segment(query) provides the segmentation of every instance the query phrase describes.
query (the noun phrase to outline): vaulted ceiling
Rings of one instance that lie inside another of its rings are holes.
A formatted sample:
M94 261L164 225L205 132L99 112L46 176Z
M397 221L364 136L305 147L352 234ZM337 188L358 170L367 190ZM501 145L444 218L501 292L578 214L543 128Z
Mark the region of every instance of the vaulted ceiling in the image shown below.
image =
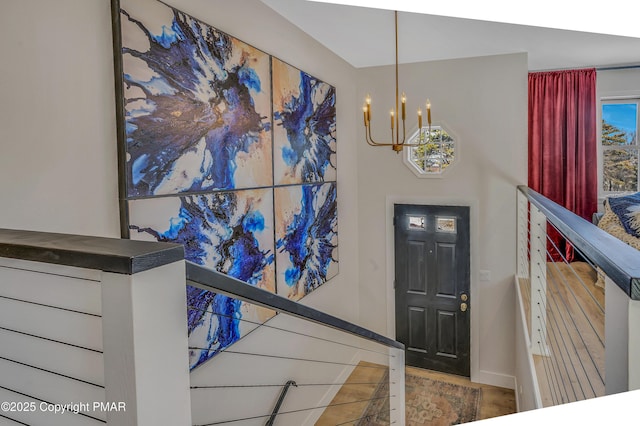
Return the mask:
M640 38L626 37L475 20L404 12L399 12L399 63L407 63L524 52L528 53L529 70L619 66L640 63ZM297 0L261 0L266 4L329 49L357 68L393 64L395 55L394 46L394 11Z

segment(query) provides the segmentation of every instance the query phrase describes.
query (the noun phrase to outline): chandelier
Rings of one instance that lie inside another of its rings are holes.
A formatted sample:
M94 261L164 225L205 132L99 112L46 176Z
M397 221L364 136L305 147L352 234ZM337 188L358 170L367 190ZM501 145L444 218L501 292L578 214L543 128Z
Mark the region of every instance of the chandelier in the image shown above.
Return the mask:
M399 96L398 73L398 12L395 10L395 108L390 111L391 142L378 142L374 140L371 134L371 98L368 94L363 107L366 142L372 146L391 146L394 152L399 153L406 146L421 146L427 144L429 140L431 132L431 105L429 100L426 101L426 108L428 129L425 133L422 126L422 109L418 109L418 132L417 143L406 143L406 133L405 129L406 111L406 96L402 92L401 113L398 113ZM400 141L400 120L402 120L402 138Z

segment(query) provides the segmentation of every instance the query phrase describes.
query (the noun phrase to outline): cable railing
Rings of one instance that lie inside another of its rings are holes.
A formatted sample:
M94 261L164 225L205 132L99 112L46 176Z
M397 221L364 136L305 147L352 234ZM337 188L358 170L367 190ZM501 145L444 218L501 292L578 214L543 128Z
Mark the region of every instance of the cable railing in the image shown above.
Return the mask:
M542 294L542 289L536 288L536 303L530 307L532 315L538 324L546 322L546 330L534 330L539 339L532 343L536 346L535 357L536 365L542 369L544 374L540 374L544 386L541 390L548 398L542 402L546 405L553 405L581 400L604 395L604 353L605 349L603 292L595 284L597 277L596 269L588 260L584 261L568 262L551 238L546 238L552 249L545 252L548 260L545 265L535 264L532 273L539 277L544 273L546 277L546 294ZM531 280L522 280L522 289L524 294L532 294ZM560 257L561 261L551 261L555 257Z
M187 262L187 284L205 290L223 294L258 306L276 311L277 315L263 323L240 317L240 323L247 323L250 331L234 344L218 350L212 359L194 369L191 374L192 424L199 426L225 425L306 424L356 425L375 424L404 424L404 346L400 343L333 316L244 283L226 275ZM206 313L222 318L229 316L209 308ZM190 349L207 350L191 345ZM202 308L190 306L190 310Z
M518 357L518 372L530 370L531 376L529 403L525 409L556 405L603 396L611 392L612 385L607 382L606 354L611 355L611 338L605 334L605 315L608 320L607 327L615 326L605 299L605 286L610 298L620 295L625 299L633 300L640 264L640 253L588 222L526 187L518 187L518 258L517 291L522 321L526 336L520 343L527 346L529 362L522 356ZM529 383L528 378L519 377L519 381ZM615 369L623 367L612 364Z

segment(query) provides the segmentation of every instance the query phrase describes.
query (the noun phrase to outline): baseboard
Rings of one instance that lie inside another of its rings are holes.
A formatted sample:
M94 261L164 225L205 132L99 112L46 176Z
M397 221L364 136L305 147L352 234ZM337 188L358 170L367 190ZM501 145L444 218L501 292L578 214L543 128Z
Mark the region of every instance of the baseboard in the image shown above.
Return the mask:
M484 384L506 388L516 390L516 380L515 376L507 375L500 373L493 372L484 370L480 370L474 374L472 374L471 381L477 383Z

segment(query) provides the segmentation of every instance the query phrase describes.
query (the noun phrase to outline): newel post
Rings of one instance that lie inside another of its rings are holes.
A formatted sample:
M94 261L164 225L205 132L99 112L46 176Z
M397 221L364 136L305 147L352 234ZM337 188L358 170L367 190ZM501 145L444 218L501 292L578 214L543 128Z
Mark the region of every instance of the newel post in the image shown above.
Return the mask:
M187 331L187 321L184 259L130 275L103 272L102 283L102 302L105 386L108 425L127 426L154 426L161 425L184 426L191 425Z
M389 348L391 356L389 358L389 395L393 395L390 399L390 423L400 426L404 426L406 422L405 416L406 412L405 403L405 353L404 349L393 348Z
M640 389L640 300L631 299L612 279L605 275L605 369L606 373L605 392L608 395Z

